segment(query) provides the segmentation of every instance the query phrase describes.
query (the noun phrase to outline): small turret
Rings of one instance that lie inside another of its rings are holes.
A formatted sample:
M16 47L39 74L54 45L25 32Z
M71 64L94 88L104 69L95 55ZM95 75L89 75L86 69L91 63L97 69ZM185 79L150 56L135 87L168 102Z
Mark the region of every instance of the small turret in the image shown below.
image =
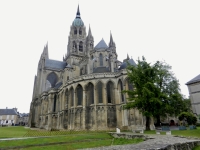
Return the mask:
M113 42L113 38L111 32L110 33L110 37L109 48L113 48L111 49L116 50L116 46L114 40Z
M93 45L94 41L94 38L93 38L90 26L89 27L88 35L86 39L87 43L87 49L90 50L88 51L93 50L94 44Z

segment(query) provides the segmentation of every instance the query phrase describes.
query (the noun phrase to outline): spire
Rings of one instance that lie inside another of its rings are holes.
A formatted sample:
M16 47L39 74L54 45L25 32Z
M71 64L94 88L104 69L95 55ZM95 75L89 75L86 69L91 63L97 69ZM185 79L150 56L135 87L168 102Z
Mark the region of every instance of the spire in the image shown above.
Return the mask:
M127 60L131 59L130 58L128 54L127 55Z
M91 31L90 25L89 24L89 29L88 33L87 40L93 40L92 32Z
M92 36L90 25L89 26L88 37Z
M76 16L76 18L81 18L80 15L79 4L78 6Z
M110 33L110 38L109 47L115 47L115 44L113 40L111 32Z

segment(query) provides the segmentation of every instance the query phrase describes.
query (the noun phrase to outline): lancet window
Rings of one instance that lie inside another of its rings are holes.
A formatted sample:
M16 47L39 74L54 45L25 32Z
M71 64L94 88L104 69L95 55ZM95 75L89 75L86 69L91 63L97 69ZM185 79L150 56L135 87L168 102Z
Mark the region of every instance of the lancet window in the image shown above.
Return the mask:
M77 87L77 105L82 105L83 95L83 90L81 85L79 84Z
M107 90L107 103L113 103L113 98L114 94L113 96L114 92L113 94L114 87L112 82L110 80L107 84L106 88Z
M87 101L88 107L90 104L94 104L94 87L92 83L89 83L87 87L87 97L88 97Z
M103 103L103 93L102 92L103 86L102 82L98 82L97 86L97 90L98 92L97 93L98 97L98 101L99 103Z
M79 43L79 51L82 52L83 52L83 42L81 40Z
M100 53L99 58L100 66L103 66L103 55L101 54Z

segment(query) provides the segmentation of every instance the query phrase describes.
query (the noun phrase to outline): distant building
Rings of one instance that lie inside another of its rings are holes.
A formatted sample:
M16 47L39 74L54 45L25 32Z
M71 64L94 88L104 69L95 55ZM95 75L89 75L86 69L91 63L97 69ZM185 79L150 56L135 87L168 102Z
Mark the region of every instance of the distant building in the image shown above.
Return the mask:
M11 109L5 108L7 109L0 109L0 125L14 125L18 123L18 119L19 115L18 116L17 108L13 108Z
M29 114L27 113L19 113L19 118L18 122L19 120L19 125L22 125L23 126L28 124Z
M188 87L190 97L192 108L193 113L197 114L195 115L200 115L200 73L199 75L187 82L186 84Z

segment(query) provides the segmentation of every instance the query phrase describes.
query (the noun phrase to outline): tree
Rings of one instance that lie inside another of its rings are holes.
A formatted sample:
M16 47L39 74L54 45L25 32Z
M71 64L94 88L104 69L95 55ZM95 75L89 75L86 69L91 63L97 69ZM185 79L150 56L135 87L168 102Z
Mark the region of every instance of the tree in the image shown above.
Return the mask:
M160 91L162 94L163 95L161 100L162 104L160 108L158 110L155 115L155 117L157 121L156 125L160 125L161 122L160 119L161 116L172 115L174 114L175 116L179 114L182 109L184 109L183 97L180 92L179 83L179 82L176 78L171 70L171 66L164 62L158 61L154 64L154 65L156 69L156 83L155 83L160 90Z
M125 107L127 109L136 108L146 116L146 130L150 129L150 124L149 120L151 116L157 118L157 124L160 125L160 117L163 116L171 115L175 114L176 115L180 114L181 111L186 110L186 106L183 101L183 97L180 92L179 83L179 82L175 77L171 70L171 66L164 62L157 61L155 64L151 65L151 64L146 62L146 58L142 57L142 60L138 60L138 62L137 66L134 66L128 65L127 69L127 73L130 81L134 86L135 87L134 91L124 91L124 92L129 94L129 101Z
M134 86L135 90L131 91L128 90L123 92L128 93L129 97L129 101L124 108L126 109L137 108L146 118L146 130L150 130L150 117L154 116L155 113L157 109L157 106L160 107L161 103L160 99L161 99L160 91L158 87L155 85L156 79L156 70L155 66L152 66L148 63L147 63L145 58L143 57L142 56L142 61L138 60L138 62L137 66L134 66L128 65L127 69L127 73L129 78L129 81L134 84Z

